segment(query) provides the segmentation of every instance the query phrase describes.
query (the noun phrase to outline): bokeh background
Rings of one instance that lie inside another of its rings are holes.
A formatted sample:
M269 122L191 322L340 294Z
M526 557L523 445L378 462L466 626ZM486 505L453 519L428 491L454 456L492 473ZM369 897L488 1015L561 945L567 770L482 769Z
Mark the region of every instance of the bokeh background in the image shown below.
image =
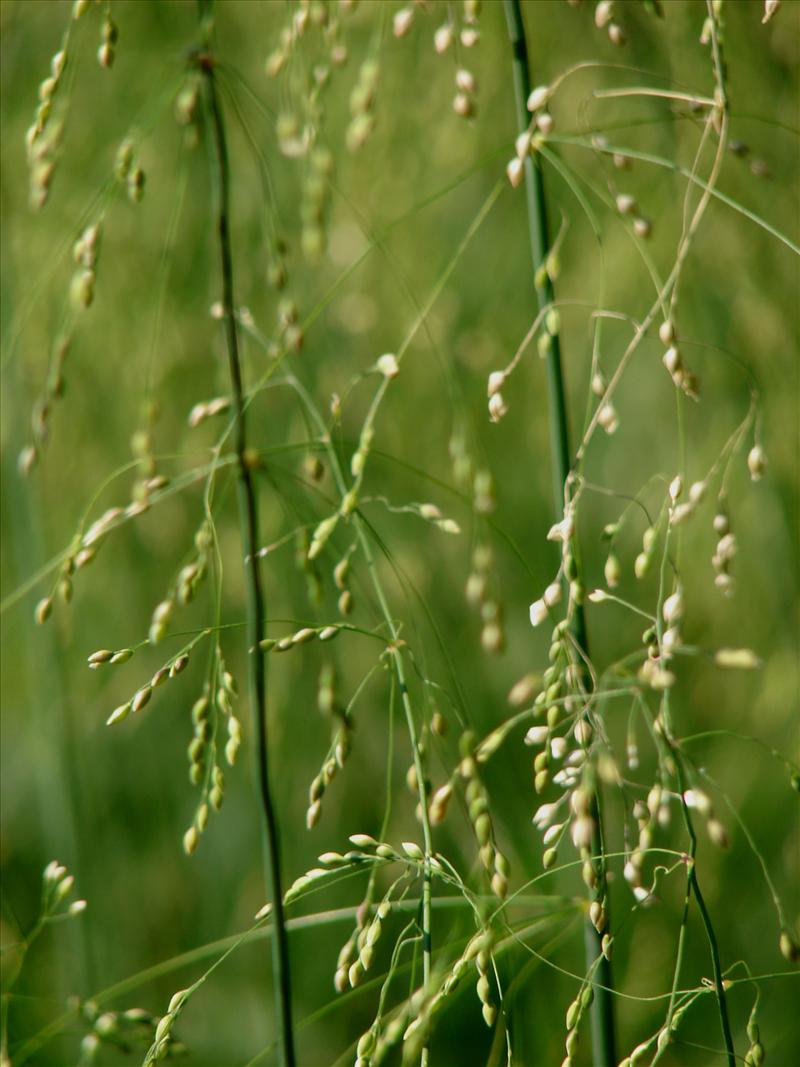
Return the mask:
M42 867L54 857L67 864L90 907L81 919L47 931L30 954L10 1008L11 1049L63 1012L68 996L88 997L180 954L247 928L263 898L242 631L225 633L224 654L240 683L245 748L196 855L186 858L180 844L198 798L186 775L190 706L202 687L204 654L134 719L107 730L104 719L176 650L174 637L114 670L87 671L89 652L137 644L190 548L203 509L197 483L115 532L45 627L33 625L33 607L57 576L46 564L64 552L82 520L131 498L131 444L151 395L158 403L152 438L160 472L174 476L207 462L221 423L187 428L191 405L227 391L222 335L208 308L220 296L205 142L191 148L172 110L198 30L193 2L113 2L119 36L112 70L96 63L104 7L93 4L71 35L69 113L48 204L30 211L24 141L41 83L70 16L69 2L2 2L2 524L2 820L3 942L11 947L36 918ZM287 292L310 323L291 367L325 412L334 391L345 399L337 447L350 456L377 379L359 377L381 352L396 351L503 172L517 130L502 4L483 3L478 46L437 56L432 40L448 9L437 2L419 8L406 38L391 35L395 4L362 2L349 15L330 3L349 55L324 92L320 137L336 158L326 208L327 251L314 263L301 252L301 200L308 163L279 153L278 116L303 113L314 66L327 61L321 33L309 31L290 74L269 80L263 68L294 8L281 2L219 2L216 37L230 125L237 294L267 338L277 338L278 295L268 281L272 229L286 241ZM458 759L454 700L483 735L507 715L506 693L519 675L546 665L547 635L530 629L527 610L556 570L556 549L544 539L553 518L544 366L532 348L505 392L510 413L496 426L486 417L486 374L507 363L535 315L523 193L505 185L415 337L379 416L364 493L400 505L431 500L463 527L459 538L374 502L365 512L393 558L380 564L420 670L443 687L439 706L454 726L431 760L435 785ZM765 663L758 674L724 673L703 658L683 664L673 703L678 736L724 730L761 739L766 748L733 736L711 736L691 748L751 831L791 921L798 920L798 795L771 749L798 758L798 258L787 244L741 212L712 201L686 267L677 316L685 354L701 381L701 402L682 401L687 481L702 479L747 411L753 378L768 469L756 485L747 476L748 437L730 465L728 507L739 544L735 596L726 600L713 585L713 498L684 529L681 556L689 644L754 648ZM699 43L705 4L670 0L660 20L639 3L616 4L628 41L618 50L593 23L593 4L524 3L536 84L586 61L554 99L555 148L600 223L603 253L574 192L552 168L545 173L554 234L564 224L558 297L585 303L561 312L566 374L574 437L589 398L590 309L598 303L640 317L654 293L635 238L607 205L613 191L632 192L653 224L647 249L663 276L673 261L687 183L674 168L638 162L624 172L592 149L558 141L604 134L612 143L690 167L701 135L697 117L661 99L594 99L594 89L656 83L711 94L709 49ZM272 754L287 879L314 865L316 854L380 827L387 781L388 683L379 669L356 703L353 753L325 797L321 824L305 830L306 789L328 751L328 727L315 709L321 650L313 645L276 660L270 675ZM789 2L763 27L761 3L725 3L732 136L748 149L726 155L719 187L738 204L797 243L799 3ZM654 333L640 348L616 396L620 429L593 441L585 477L617 494L635 494L656 474L643 499L657 510L666 483L683 465L673 389ZM197 1067L274 1062L268 946L260 939L239 949L193 999L178 1028ZM716 799L732 845L722 852L701 835L699 873L727 967L743 959L756 975L789 971L778 951L779 924L760 866L722 798ZM309 485L307 427L289 391L273 387L252 403L249 433L265 464L260 476L263 544L326 515L334 496L330 474ZM353 1042L373 1018L375 989L332 1003L335 957L351 926L339 920L290 935L302 1064L350 1063ZM664 1010L647 999L669 988L682 902L682 879L617 937L620 1050L628 1050L657 1027ZM54 343L68 313L72 242L101 208L105 213L95 304L78 318L46 449L28 479L16 471ZM529 755L518 729L485 772L499 835L517 887L542 869ZM554 1065L563 1059L563 1012L577 986L564 972L539 963L516 999L515 1043L521 1064ZM336 616L332 553L320 558L321 607L312 606L290 542L264 567L272 619L329 620ZM492 1046L469 982L440 1022L433 1048L435 1064L484 1064ZM495 551L492 584L505 616L506 650L494 658L481 651L479 615L463 599L473 545L487 539ZM796 980L764 982L759 1020L769 1063L789 1067L800 1054ZM223 621L241 622L244 606L235 495L224 476L216 499L224 569ZM602 604L588 611L593 657L603 667L638 646L640 621ZM449 443L455 431L496 480L497 508L487 520L454 483ZM710 1065L721 1042L710 996L689 1015L666 1064ZM350 93L368 53L379 63L374 132L357 153L345 147ZM143 980L103 1006L163 1012L170 996L208 965L197 960ZM586 495L580 527L588 587L602 582L603 528L625 505L615 495ZM419 835L404 778L411 750L396 717L391 841ZM580 925L556 921L530 942L566 971L583 971ZM372 641L343 638L333 645L341 695L348 699L376 661ZM142 203L132 204L110 179L118 143L133 131L147 182ZM622 596L654 604L655 577L638 584L631 573L643 526L634 518L621 535ZM467 821L457 809L438 834L438 847L468 872L476 854ZM85 1028L73 1019L31 1062L72 1065ZM712 973L701 926L691 916L683 982L693 986ZM363 886L351 880L303 903L293 915L358 905ZM451 109L457 64L477 77L476 118L464 121ZM172 626L183 632L215 621L208 585ZM601 336L603 368L612 371L630 335L624 323L609 323ZM370 627L378 618L363 572L354 564L355 622ZM739 984L729 996L739 1051L754 990ZM246 377L255 382L270 365L263 351L245 345ZM610 735L624 749L628 707L609 707ZM580 881L567 871L546 886L553 894L580 895ZM508 981L533 958L519 949L500 964ZM141 1059L104 1048L97 1061L109 1067ZM618 877L611 906L625 914L632 898ZM643 735L639 780L648 783L653 758ZM269 165L266 190L249 137ZM623 847L611 802L611 847Z

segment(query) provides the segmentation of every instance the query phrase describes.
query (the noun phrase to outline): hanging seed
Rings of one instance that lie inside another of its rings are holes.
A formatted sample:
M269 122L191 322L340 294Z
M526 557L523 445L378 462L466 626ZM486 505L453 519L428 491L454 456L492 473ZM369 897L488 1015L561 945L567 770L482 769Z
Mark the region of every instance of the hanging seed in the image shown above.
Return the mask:
M50 616L52 612L52 597L45 597L40 600L36 606L34 615L36 623L40 625L44 624Z
M95 669L101 665L112 660L114 652L110 650L101 649L91 654L88 658L89 667Z
M149 684L138 691L134 696L131 702L131 709L133 712L137 712L143 708L149 701L152 695L152 689Z
M184 654L178 657L173 663L169 669L169 677L173 678L185 669L189 662L189 656Z
M115 709L106 721L106 725L112 725L123 720L131 712L131 703L128 702Z

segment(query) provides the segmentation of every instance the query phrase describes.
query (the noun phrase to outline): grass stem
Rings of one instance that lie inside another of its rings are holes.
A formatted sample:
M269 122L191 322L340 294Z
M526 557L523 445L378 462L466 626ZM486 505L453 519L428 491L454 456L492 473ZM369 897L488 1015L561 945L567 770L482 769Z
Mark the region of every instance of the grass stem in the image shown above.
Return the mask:
M259 546L257 499L247 455L246 416L235 312L233 269L230 234L229 169L224 119L216 87L214 58L207 51L197 59L205 82L216 164L217 218L222 286L222 303L233 407L235 414L235 452L237 457L239 510L242 545L245 562L247 593L247 622L251 697L256 739L258 781L261 801L263 852L266 886L272 904L275 935L272 939L272 952L277 1021L284 1067L294 1067L296 1061L293 1041L288 943L282 897L278 822L270 788L266 704L266 673L263 655L258 648L265 624L265 602L257 552Z
M585 936L586 967L589 974L597 962L595 993L591 1008L592 1041L595 1067L615 1067L616 1062L611 966L601 951L601 938L587 917ZM562 519L566 485L571 469L567 413L559 335L554 334L547 355L548 400L550 413L551 462L553 475L556 519ZM541 166L538 156L527 154L524 165L525 190L536 294L540 310L554 304L553 282L544 268L549 249L547 206ZM507 25L512 52L512 62L519 133L528 130L530 118L527 108L527 100L531 90L529 60L521 9L519 0L504 0ZM577 604L571 616L571 632L581 658L588 662L588 645L583 608ZM592 853L595 857L602 855L601 812L595 795L593 806L595 828ZM602 893L605 881L602 872L597 889Z

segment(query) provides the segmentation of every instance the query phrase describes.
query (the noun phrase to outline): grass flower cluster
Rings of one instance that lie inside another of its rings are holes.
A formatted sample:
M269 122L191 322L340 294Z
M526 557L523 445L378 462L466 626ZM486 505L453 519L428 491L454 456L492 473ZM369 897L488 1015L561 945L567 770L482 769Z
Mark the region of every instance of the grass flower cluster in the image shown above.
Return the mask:
M616 1067L794 1062L799 945L797 892L797 667L791 579L796 570L797 458L786 439L797 382L791 310L800 254L792 180L800 4L693 0L147 2L78 0L37 10L8 0L5 22L8 75L3 341L8 558L4 565L4 786L8 810L0 1066L153 1064L179 1057L197 1065ZM67 855L91 906L72 897L75 879L47 855ZM44 929L71 918L46 951Z

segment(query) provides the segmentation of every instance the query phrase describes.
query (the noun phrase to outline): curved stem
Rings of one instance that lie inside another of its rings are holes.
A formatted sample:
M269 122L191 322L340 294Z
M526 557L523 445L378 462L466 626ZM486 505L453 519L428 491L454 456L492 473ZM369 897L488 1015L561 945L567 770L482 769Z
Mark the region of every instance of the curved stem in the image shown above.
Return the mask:
M587 917L585 939L587 973L596 968L597 982L591 1009L592 1036L595 1067L615 1067L616 1063L611 966L601 951L601 937ZM550 439L556 518L562 519L566 485L571 469L567 414L559 336L552 335L547 357L548 400L550 412ZM554 295L552 283L544 267L549 246L547 207L541 167L538 157L528 154L524 162L525 188L535 286L539 309L553 305ZM505 0L505 10L511 49L518 125L521 133L529 128L527 100L530 92L529 60L519 0ZM603 896L605 883L602 860L603 841L600 809L596 792L592 803L595 829L592 845L592 855L600 858L600 876L595 896ZM570 629L581 660L588 661L588 645L583 607L576 604L570 620Z
M229 169L224 119L218 98L213 57L207 51L196 59L204 77L216 159L217 217L222 285L222 301L232 398L235 417L235 452L237 460L240 527L245 564L247 593L247 621L251 699L256 736L258 781L261 801L263 858L267 890L272 904L275 935L272 941L273 972L278 1029L280 1033L284 1067L294 1067L296 1061L293 1041L288 943L282 897L278 824L270 788L268 757L268 732L266 710L266 675L264 657L258 646L264 630L265 603L258 558L258 521L257 500L247 453L246 420L234 301L233 267L230 238Z
M413 754L413 762L416 773L424 846L424 859L421 904L421 926L423 953L423 989L427 992L430 984L432 961L431 910L432 904L432 893L430 860L433 852L433 846L426 788L426 780L418 734L407 683L402 655L399 645L400 633L390 608L375 562L368 534L368 528L359 511L355 511L353 518L358 540L392 644L392 660ZM330 437L315 405L303 385L291 374L287 380L297 393L318 429L339 491L344 496L347 491L347 486L339 459L330 441ZM421 1050L420 1067L427 1067L430 1058L427 1042ZM380 390L373 402L373 410L382 394Z
M673 745L672 749L676 756L676 772L681 793L681 807L685 825L690 838L690 846L687 864L687 905L690 893L694 894L709 945L714 979L715 994L717 1001L728 1067L735 1067L736 1057L728 1012L725 985L723 977L718 945L711 918L699 885L696 873L696 858L697 840L693 824L685 798L685 791L680 754Z

